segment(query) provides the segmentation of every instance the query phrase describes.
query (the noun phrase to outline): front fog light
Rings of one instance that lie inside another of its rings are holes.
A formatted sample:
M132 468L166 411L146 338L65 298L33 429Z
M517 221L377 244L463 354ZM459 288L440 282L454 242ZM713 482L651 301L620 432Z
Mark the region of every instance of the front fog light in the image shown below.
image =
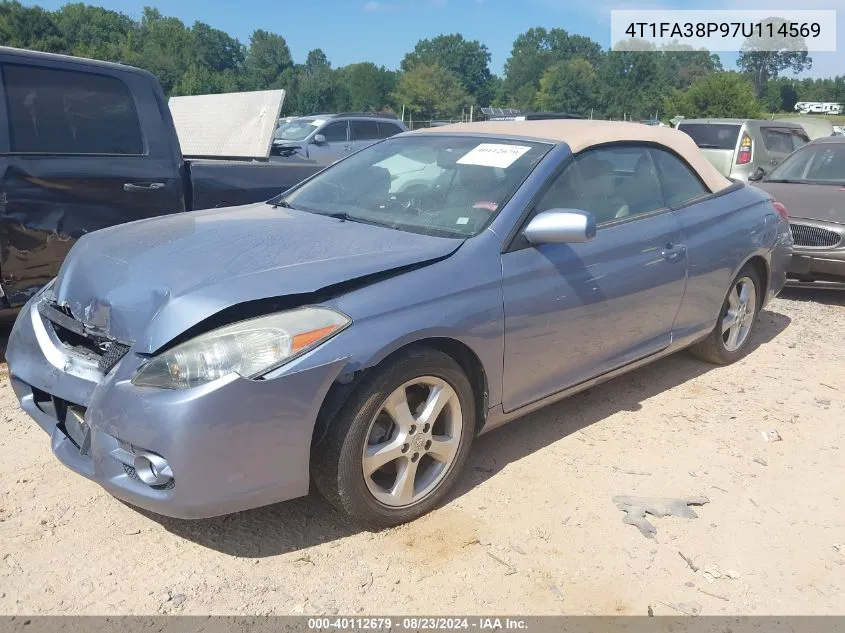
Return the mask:
M172 469L166 460L158 454L144 452L135 454L133 462L133 466L139 478L146 484L150 486L161 486L167 484L173 477Z

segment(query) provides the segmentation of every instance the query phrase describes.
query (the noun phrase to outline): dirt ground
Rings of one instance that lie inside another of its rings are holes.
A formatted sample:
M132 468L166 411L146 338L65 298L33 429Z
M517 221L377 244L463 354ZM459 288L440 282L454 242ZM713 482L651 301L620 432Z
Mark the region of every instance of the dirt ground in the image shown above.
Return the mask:
M702 614L845 614L845 519L841 497L845 492L845 292L789 290L761 314L753 353L740 364L717 369L681 353L520 420L478 439L468 471L446 506L411 524L377 534L352 530L316 496L218 519L188 522L147 515L117 501L93 484L67 470L52 457L47 436L17 408L3 365L0 384L0 613L6 614L560 614L645 614L650 605L656 615L698 608ZM656 497L706 496L710 502L695 509L699 518L655 518L656 540L646 539L611 501L620 494ZM777 430L783 441L766 442L760 431Z

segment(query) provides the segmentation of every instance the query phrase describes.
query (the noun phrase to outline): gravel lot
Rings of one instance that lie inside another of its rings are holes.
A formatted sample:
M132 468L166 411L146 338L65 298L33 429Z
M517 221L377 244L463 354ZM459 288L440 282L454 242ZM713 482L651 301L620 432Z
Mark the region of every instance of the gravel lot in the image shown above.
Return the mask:
M840 497L845 491L845 359L845 291L788 290L761 314L753 353L738 365L716 369L682 353L555 405L479 439L469 468L448 504L413 524L375 534L350 529L318 498L312 497L218 519L188 522L154 516L126 506L59 464L51 454L47 436L17 408L3 364L0 379L0 614L330 614L558 614L619 614L674 613L677 608L699 608L703 614L845 614L845 522ZM705 495L711 502L695 509L699 517L650 519L658 532L652 541L624 522L611 497L622 494L662 497ZM776 428L783 441L766 442L760 433Z

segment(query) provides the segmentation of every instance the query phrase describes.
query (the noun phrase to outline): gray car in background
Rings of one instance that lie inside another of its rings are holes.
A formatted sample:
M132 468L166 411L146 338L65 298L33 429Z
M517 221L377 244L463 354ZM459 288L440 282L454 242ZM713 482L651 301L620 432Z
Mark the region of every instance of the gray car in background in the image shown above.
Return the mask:
M16 320L6 351L11 384L23 408L49 435L53 452L64 464L130 503L166 515L191 519L226 514L308 494L311 481L342 512L363 525L379 528L409 521L436 507L455 485L478 434L688 346L703 360L728 365L749 353L759 310L782 289L792 244L784 211L766 193L719 175L687 136L674 130L620 122L555 120L469 123L402 134L350 155L267 203L144 220L87 234L74 245L55 281L30 300Z
M285 161L309 163L326 166L358 150L407 130L407 126L401 121L392 116L384 114L356 113L341 113L339 114L317 114L295 118L279 126L275 133L271 153L273 162Z
M684 119L678 124L677 129L690 135L706 157L724 176L744 182L748 182L753 173L759 176L769 171L792 152L810 140L806 131L800 124L792 122L745 119L715 119Z

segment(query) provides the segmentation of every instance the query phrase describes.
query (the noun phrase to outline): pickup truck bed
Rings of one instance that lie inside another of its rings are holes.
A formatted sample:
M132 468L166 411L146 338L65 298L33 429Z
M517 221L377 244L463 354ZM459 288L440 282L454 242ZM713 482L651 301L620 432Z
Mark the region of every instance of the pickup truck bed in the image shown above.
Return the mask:
M294 165L257 161L191 160L183 158L168 105L158 81L146 71L123 65L4 47L0 47L0 300L0 313L14 311L56 274L71 246L81 235L113 225L154 216L215 207L237 205L267 200L323 168L317 165Z

